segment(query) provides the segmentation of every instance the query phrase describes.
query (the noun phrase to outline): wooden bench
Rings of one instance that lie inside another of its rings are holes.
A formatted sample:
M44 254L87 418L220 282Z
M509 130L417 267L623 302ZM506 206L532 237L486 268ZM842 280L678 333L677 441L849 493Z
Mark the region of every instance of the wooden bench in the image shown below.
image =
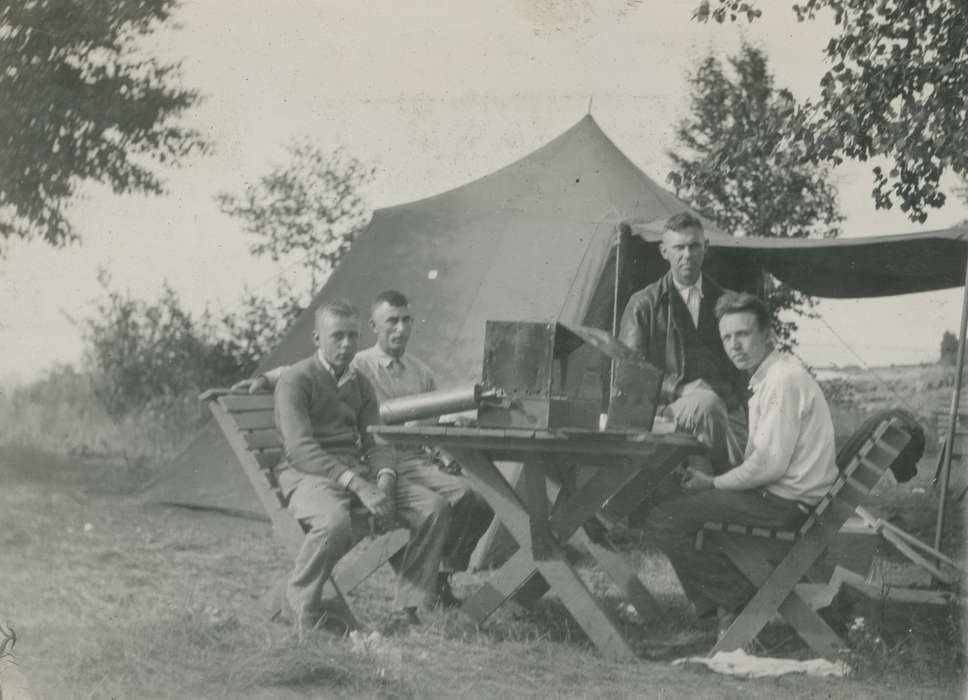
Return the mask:
M252 485L271 522L274 537L293 559L302 545L304 534L302 526L290 513L273 471L282 457L282 441L275 425L273 395L269 393L249 394L236 394L224 389L210 389L199 397L206 403L225 436L246 476ZM353 531L357 544L338 564L324 592L324 598L334 601L340 612L353 627L360 626L342 594L351 592L408 543L410 534L404 529L397 529L370 537L369 515L361 505L353 511ZM268 615L275 617L282 613L285 605L285 578L275 583L265 598Z
M696 544L697 549L723 552L758 590L725 632L709 654L740 649L752 641L767 623L779 612L814 651L825 658L834 658L844 649L842 640L798 593L795 587L822 556L847 521L912 439L912 435L899 419L893 418L881 423L841 472L833 486L796 531L767 530L726 523L708 523L697 533Z

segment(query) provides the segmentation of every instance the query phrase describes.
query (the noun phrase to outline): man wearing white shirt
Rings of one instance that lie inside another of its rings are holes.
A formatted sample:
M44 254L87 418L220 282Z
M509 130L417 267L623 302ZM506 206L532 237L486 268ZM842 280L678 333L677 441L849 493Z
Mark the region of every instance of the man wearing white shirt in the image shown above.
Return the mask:
M678 430L693 434L709 448L709 460L714 473L722 472L740 460L746 439L746 415L743 397L744 377L732 364L723 349L714 313L716 303L725 291L701 271L708 243L700 220L686 211L668 218L660 247L660 254L669 264L669 272L660 279L634 294L627 303L620 325L619 338L642 355L664 373L660 398L663 415L673 420Z
M749 294L727 293L718 301L715 310L724 347L734 365L749 375L749 438L742 462L724 473L714 476L691 469L683 486L690 494L660 504L651 512L646 526L672 563L685 592L700 617L710 617L719 612L721 619L738 611L756 591L723 554L694 550L695 535L705 522L716 521L772 529L796 529L812 506L817 504L836 479L834 430L829 408L818 384L800 363L776 351L771 341L769 311L761 300Z

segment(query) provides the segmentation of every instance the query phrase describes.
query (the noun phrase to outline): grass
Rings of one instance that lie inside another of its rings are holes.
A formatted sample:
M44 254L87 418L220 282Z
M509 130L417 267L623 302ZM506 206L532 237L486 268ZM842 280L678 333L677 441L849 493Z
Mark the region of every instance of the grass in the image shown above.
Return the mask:
M266 525L212 514L140 506L126 465L59 457L21 448L0 451L0 572L0 615L18 629L17 657L38 698L286 698L319 697L384 698L517 697L526 698L765 698L783 695L812 698L958 697L960 666L924 666L937 649L920 637L908 647L915 655L905 667L886 671L873 664L849 680L820 680L796 677L746 682L668 665L670 656L707 648L712 637L695 622L664 558L635 546L634 560L669 614L656 629L627 622L626 629L644 660L638 664L618 664L600 658L556 599L544 599L528 610L508 605L480 630L467 631L455 613L428 613L423 626L365 653L354 652L350 642L320 635L299 644L286 626L264 622L257 598L290 563L275 549ZM361 588L353 601L362 619L378 624L393 594L389 573L384 570ZM611 608L619 603L614 593L592 569L581 569L589 585ZM480 577L463 575L458 589L467 592ZM789 646L789 633L779 627L772 635Z
M116 419L109 416L99 404L89 375L65 365L53 370L44 378L28 385L0 386L0 445L36 448L54 454L63 454L81 458L96 457L124 463L133 471L147 469L165 464L180 453L210 416L194 394L167 398L152 407Z
M651 627L627 618L622 624L642 662L622 665L601 658L556 598L545 598L527 609L504 605L482 629L467 630L457 613L427 613L421 627L366 649L321 634L298 643L288 627L264 621L258 598L291 563L276 550L266 524L201 512L142 506L137 490L192 434L201 414L189 396L164 416L147 412L115 423L94 406L89 386L71 376L46 385L4 391L0 398L0 617L18 631L17 659L37 698L232 698L281 699L314 697L383 698L700 698L849 697L855 698L961 697L964 677L963 611L891 606L846 598L840 603L852 607L847 620L863 616L864 624L850 632L852 679L822 680L799 677L745 681L669 664L671 658L708 649L714 634L696 621L666 560L628 530L621 543L665 610L665 619ZM881 486L870 509L931 542L937 500L929 485L934 461L928 456L915 482ZM392 579L384 569L359 589L352 602L361 618L377 627L392 598ZM784 625L771 625L761 637L776 655L805 655L805 648ZM578 569L593 592L612 610L621 604L616 592L597 570L583 566ZM945 551L962 551L963 522L954 513L945 536ZM458 576L458 592L469 593L486 574ZM911 378L898 368L899 381ZM895 563L887 552L884 566Z

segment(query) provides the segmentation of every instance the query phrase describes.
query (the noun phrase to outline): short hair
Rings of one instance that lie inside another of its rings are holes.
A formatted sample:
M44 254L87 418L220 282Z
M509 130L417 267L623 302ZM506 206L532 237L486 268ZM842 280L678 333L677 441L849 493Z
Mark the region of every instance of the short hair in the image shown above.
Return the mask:
M676 214L668 218L665 224L665 229L677 232L681 232L687 229L694 228L704 232L702 221L695 215L688 211L684 211Z
M359 311L352 303L344 299L337 299L323 303L315 310L314 319L317 324L323 315L327 314L339 318L359 318Z
M375 296L371 305L371 314L380 304L385 303L392 307L405 307L409 306L409 299L402 293L395 290L385 290Z
M770 312L765 302L755 295L744 292L727 292L717 300L715 308L715 315L718 321L728 314L745 313L752 313L756 319L760 330L768 330L771 326L771 317Z

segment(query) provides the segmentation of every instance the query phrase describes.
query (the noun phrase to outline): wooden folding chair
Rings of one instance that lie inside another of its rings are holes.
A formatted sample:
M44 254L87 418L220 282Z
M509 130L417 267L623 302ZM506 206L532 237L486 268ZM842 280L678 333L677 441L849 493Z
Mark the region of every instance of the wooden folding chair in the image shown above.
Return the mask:
M952 448L952 455L951 459L953 467L958 466L964 469L968 455L968 403L964 406L959 406L959 414L954 427L954 435L951 442ZM936 470L931 484L937 486L940 482L948 441L948 436L952 429L950 417L950 410L946 409L933 412L938 440L938 454ZM968 485L953 500L958 503L962 502L968 492Z
M835 483L797 531L769 530L725 523L707 523L697 534L696 549L723 552L758 590L710 652L739 650L751 641L778 612L816 653L827 658L835 658L843 649L842 640L796 591L795 587L825 552L841 528L914 437L899 418L891 418L880 423L856 454L842 469Z
M201 395L224 434L246 476L252 485L272 524L274 537L293 558L300 549L304 535L303 527L290 513L273 471L282 457L282 441L275 425L273 395L268 393L252 394L235 394L223 389L211 389ZM342 595L357 587L408 543L410 535L404 528L369 537L368 514L362 506L353 510L354 536L358 538L352 551L340 561L324 591L324 598L334 601L340 612L353 627L360 626ZM283 611L285 579L275 583L266 596L268 613L272 618Z

